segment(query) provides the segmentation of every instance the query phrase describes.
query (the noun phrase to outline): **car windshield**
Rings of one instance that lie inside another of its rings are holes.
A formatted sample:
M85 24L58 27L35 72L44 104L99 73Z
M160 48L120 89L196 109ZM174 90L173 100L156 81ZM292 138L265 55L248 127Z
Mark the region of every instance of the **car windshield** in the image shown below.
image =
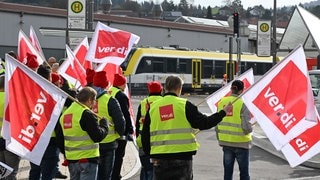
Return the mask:
M309 75L312 87L313 88L315 89L319 89L320 87L320 74L312 74L310 73Z
M318 96L319 92L319 89L313 88L312 87L313 94L314 96Z

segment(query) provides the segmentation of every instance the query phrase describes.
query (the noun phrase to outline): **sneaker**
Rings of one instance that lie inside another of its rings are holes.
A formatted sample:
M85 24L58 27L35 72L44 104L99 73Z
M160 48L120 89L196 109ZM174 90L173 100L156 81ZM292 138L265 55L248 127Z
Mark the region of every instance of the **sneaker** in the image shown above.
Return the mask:
M58 171L55 176L55 178L60 179L67 179L68 176L67 176L63 174L59 171Z

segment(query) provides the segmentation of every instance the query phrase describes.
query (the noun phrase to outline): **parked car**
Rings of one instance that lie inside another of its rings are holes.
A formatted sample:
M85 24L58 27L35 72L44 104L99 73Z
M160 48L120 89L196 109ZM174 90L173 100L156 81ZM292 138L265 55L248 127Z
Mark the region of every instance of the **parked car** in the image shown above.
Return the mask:
M312 89L314 97L316 107L319 113L320 113L320 70L310 70L309 72L310 82L311 80Z

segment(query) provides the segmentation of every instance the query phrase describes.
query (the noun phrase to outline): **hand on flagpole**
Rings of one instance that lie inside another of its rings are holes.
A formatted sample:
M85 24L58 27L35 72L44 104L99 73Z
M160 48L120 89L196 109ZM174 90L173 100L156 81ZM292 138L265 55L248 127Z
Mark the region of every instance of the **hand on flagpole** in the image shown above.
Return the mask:
M232 112L233 107L232 102L229 102L226 106L225 105L223 109L227 115L229 113Z

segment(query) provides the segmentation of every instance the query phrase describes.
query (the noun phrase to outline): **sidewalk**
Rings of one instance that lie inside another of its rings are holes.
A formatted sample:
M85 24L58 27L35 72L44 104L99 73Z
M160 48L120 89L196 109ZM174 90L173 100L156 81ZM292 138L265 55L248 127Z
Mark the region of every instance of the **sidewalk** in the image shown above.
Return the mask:
M256 124L254 128L253 137L253 144L258 147L274 155L287 161L285 157L282 153L281 151L277 151L274 147L258 124ZM301 164L307 167L313 168L320 169L320 154L317 154L317 155L313 157L307 161Z
M126 147L126 153L124 159L123 166L121 172L122 176L123 176L122 180L128 179L137 173L141 166L138 156L138 152L135 146L132 142L128 142L127 146ZM22 180L28 180L28 176L30 168L30 164L29 161L25 160L21 160L20 162L19 171L17 177L17 179ZM63 157L61 154L60 159L59 166L59 170L64 174L70 177L69 172L67 167L61 165Z
M132 142L128 142L126 149L126 153L124 158L123 167L121 173L123 177L123 180L129 179L135 175L139 170L141 166L138 155L138 152L135 146ZM253 140L253 144L258 147L276 156L285 160L286 160L284 156L281 151L277 151L268 139L263 131L258 124L254 126ZM29 165L29 161L25 160L21 160L18 174L17 178L20 180L27 180L30 167ZM304 166L313 168L320 169L320 153L309 160L303 163ZM69 178L69 173L67 167L61 165L62 161L60 161L59 164L60 171L64 174L68 175ZM60 159L63 159L62 155Z

